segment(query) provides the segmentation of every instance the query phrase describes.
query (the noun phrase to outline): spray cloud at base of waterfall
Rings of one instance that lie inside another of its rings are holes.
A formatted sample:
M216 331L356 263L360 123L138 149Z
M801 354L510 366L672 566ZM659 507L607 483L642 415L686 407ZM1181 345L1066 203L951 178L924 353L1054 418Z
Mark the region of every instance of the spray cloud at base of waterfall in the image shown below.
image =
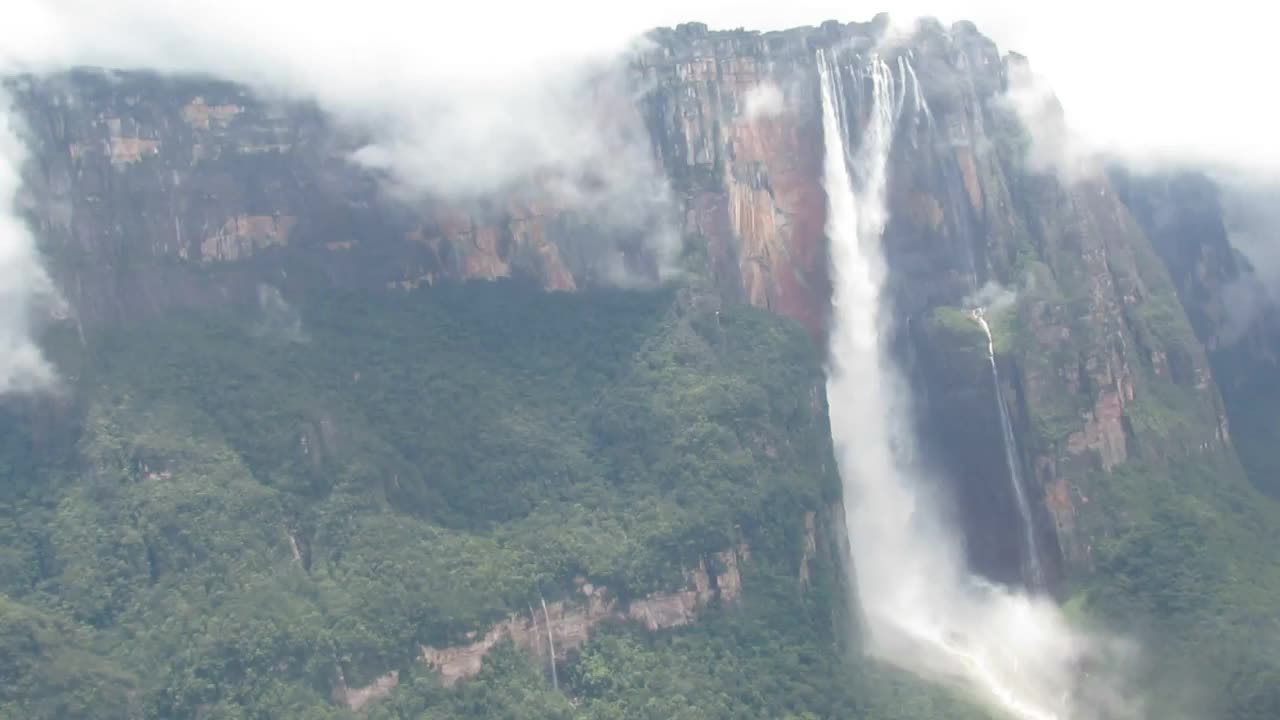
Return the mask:
M1027 132L1027 145L1023 159L1028 169L1035 173L1054 175L1064 186L1101 178L1102 166L1095 150L1071 128L1067 121L1064 110L1047 79L1031 70L1029 63L1022 56L1011 55L1007 65L1007 86L1004 93L999 99L999 104L1014 114Z
M853 567L871 654L934 680L961 684L982 700L1018 720L1084 720L1133 714L1110 681L1094 682L1085 668L1113 665L1128 647L1072 629L1052 601L988 584L966 571L953 530L945 526L936 499L929 494L928 470L916 460L908 415L910 389L885 348L891 316L882 291L887 269L880 245L887 218L885 198L889 156L898 127L898 100L908 89L884 59L821 51L818 56L825 151L823 182L827 194L833 305L830 333L828 390L832 428L844 488ZM869 105L855 154L848 153L852 142L849 96Z

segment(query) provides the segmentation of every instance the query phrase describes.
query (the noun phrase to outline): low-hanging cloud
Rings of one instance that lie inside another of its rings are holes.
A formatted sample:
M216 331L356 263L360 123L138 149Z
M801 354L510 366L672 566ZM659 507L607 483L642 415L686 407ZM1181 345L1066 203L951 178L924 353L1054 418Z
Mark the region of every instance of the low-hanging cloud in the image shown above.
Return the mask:
M1016 58L1008 64L1006 92L998 98L999 103L1014 113L1027 131L1028 140L1025 161L1032 172L1055 174L1063 183L1069 184L1100 176L1100 166L1095 154L1081 137L1068 125L1066 115L1047 78L1034 72L1026 61Z
M748 120L752 120L762 117L772 117L782 114L786 107L786 100L780 87L772 81L766 81L749 89L744 96L745 114Z
M863 20L881 9L903 22L919 16L973 20L1003 48L1026 53L1066 107L1070 126L1088 147L1142 165L1180 164L1221 165L1280 176L1280 145L1272 128L1276 98L1264 90L1278 10L1245 0L1223 0L1210 9L1194 4L1166 4L1157 11L1144 5L1085 0L1074 3L1015 3L1008 0L888 0L861 13L836 0L749 4L727 0L661 0L617 6L576 0L549 0L534 5L478 0L449 7L378 0L359 3L230 0L165 3L154 0L121 0L108 6L86 0L15 0L7 4L0 36L0 65L52 68L77 63L206 72L283 91L313 95L330 107L343 107L354 113L415 115L470 111L477 130L520 133L519 123L500 124L503 111L516 121L533 108L501 101L539 96L546 80L587 60L610 57L649 27L702 19L714 27L772 29L817 24L826 19ZM495 167L486 158L454 173ZM535 131L524 147L538 147Z
M1230 345L1270 322L1264 330L1275 331L1276 310L1280 307L1280 207L1276 204L1280 195L1280 182L1265 182L1256 178L1218 177L1221 188L1224 217L1229 243L1244 258L1240 275L1223 290L1223 304L1226 314L1220 334L1221 342Z
M52 70L80 64L181 73L204 73L251 85L260 92L313 99L327 111L372 139L352 160L388 173L399 189L453 197L476 197L537 174L571 175L602 159L609 147L586 103L601 76L638 30L623 31L617 22L602 22L587 31L547 24L553 16L538 9L474 2L453 11L381 0L360 3L261 3L239 0L162 3L145 0L125 0L109 10L86 0L21 0L0 31L0 69Z
M1083 0L1073 3L1036 2L1019 4L1010 0L897 0L884 6L901 23L920 16L936 16L944 21L971 20L1004 50L1026 54L1042 92L1050 88L1065 110L1064 129L1070 133L1075 152L1097 154L1139 170L1197 167L1229 169L1255 176L1280 177L1280 145L1272 125L1278 102L1274 93L1267 92L1269 68L1274 64L1273 35L1280 13L1274 6L1241 0L1224 0L1209 7L1194 3L1150 4Z
M26 157L25 148L20 139L8 96L0 90L0 394L41 390L54 386L56 375L33 338L33 318L41 303L56 299L51 281L41 264L34 237L19 213L18 205L22 166Z
M1240 251L1248 261L1252 269L1268 287L1280 290L1280 182L1273 184L1246 183L1238 184L1229 179L1222 179L1224 212L1228 234L1232 245ZM1274 302L1280 301L1280 291L1268 299Z
M0 72L22 70L40 73L82 64L173 73L207 74L250 85L258 94L314 101L341 126L365 141L348 154L349 161L381 177L384 190L410 204L431 197L476 208L496 196L525 198L537 207L580 212L603 220L594 224L628 238L640 234L661 275L673 269L678 250L675 213L633 99L625 94L623 52L643 30L600 9L575 13L575 23L556 22L553 10L480 1L449 9L378 0L358 4L195 0L178 4L124 0L109 10L86 0L20 0L0 30ZM596 272L603 279L633 280L606 248Z
M991 313L998 313L1015 305L1017 297L1015 292L993 281L989 281L980 288L966 297L962 304L969 308L981 308Z

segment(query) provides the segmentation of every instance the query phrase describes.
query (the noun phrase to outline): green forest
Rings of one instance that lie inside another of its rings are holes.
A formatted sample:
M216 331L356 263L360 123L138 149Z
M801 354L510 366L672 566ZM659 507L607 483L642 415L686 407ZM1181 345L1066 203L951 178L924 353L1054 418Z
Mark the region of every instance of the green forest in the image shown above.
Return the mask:
M396 669L401 685L362 713L371 718L530 718L953 717L955 700L891 672L863 666L833 626L848 626L847 598L830 557L814 557L810 582L800 583L805 513L821 510L839 499L818 354L801 327L753 309L724 307L693 289L552 295L514 281L459 285L406 293L337 293L170 316L80 343L68 335L47 337L67 385L55 400L17 399L4 405L0 525L0 718L354 718L329 698L338 677L354 688ZM629 623L607 622L558 671L560 690L552 689L545 664L506 641L485 658L482 675L449 689L417 658L422 645L446 646L545 599L563 598L582 576L621 600L685 585L684 570L738 543L752 548L742 572L747 598L729 608L708 607L695 627L651 633Z
M753 308L723 305L691 284L658 291L545 293L516 281L444 286L405 293L331 293L168 316L83 342L59 329L45 339L65 379L57 397L5 401L0 469L0 718L309 719L741 718L915 720L987 718L955 691L929 685L861 656L855 615L829 539L806 561L805 513L821 513L839 500L819 352L799 325ZM1095 574L1069 582L1066 605L1081 624L1124 629L1146 647L1141 688L1161 717L1275 718L1280 711L1278 511L1247 484L1235 460L1224 457L1164 464L1134 460L1091 485L1101 543L1094 550ZM633 622L606 620L551 673L545 661L507 638L485 655L482 672L449 688L419 658L421 646L452 646L542 602L567 599L585 578L621 602L686 586L686 570L743 545L742 598L701 608L695 624L652 632ZM359 687L398 671L398 687L356 712L333 700L336 684Z

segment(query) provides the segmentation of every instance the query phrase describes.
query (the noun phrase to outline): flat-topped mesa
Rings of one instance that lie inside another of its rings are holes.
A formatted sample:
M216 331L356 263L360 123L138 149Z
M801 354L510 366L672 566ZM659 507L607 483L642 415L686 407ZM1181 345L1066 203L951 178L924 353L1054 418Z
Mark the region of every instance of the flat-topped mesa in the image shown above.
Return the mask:
M923 21L900 37L885 14L871 20L767 32L715 31L698 22L654 31L619 66L621 92L598 93L594 113L626 129L617 138L644 146L632 154L652 161L662 193L631 225L569 203L535 181L475 203L431 197L406 202L385 192L379 175L350 160L369 134L345 127L312 103L268 100L241 86L215 80L81 71L48 78L17 78L6 83L28 130L32 153L21 198L57 284L85 327L107 327L150 317L173 308L253 299L261 283L275 283L285 295L317 285L401 289L463 279L523 278L549 290L576 290L634 277L651 283L660 273L655 242L674 244L682 281L698 278L724 300L766 308L802 323L817 343L826 344L831 302L817 50L837 46L850 53L879 53L909 102L928 109L928 119L901 123L888 160L884 244L893 353L922 353L902 328L940 306L956 306L989 281L1019 290L1008 352L1011 421L1028 456L1030 496L1044 497L1069 567L1088 568L1090 539L1076 534L1079 499L1088 495L1088 477L1119 467L1138 447L1155 457L1166 447L1222 448L1226 426L1203 352L1181 316L1166 324L1147 309L1173 291L1142 229L1102 176L1069 182L1027 166L1028 132L1004 97L1011 70L1026 64L1019 55L1004 56L973 24ZM1170 444L1161 426L1128 423L1133 404L1151 396L1143 383L1171 384L1190 393L1192 436ZM867 88L851 84L847 135L859 138L870 106ZM975 450L1002 459L995 440ZM925 437L937 449L946 439Z

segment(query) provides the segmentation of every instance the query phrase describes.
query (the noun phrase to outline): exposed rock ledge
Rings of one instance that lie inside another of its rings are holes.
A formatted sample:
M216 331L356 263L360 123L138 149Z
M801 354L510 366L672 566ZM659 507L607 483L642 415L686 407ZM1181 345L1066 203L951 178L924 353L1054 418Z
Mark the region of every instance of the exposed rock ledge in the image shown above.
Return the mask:
M332 691L331 696L334 702L346 706L354 711L359 711L370 703L385 696L398 686L400 677L399 671L391 671L377 678L367 686L356 688L348 688L345 678L339 666L335 686Z
M514 615L492 627L481 636L472 633L470 643L439 648L422 645L419 659L439 672L444 686L451 686L459 680L476 675L481 670L484 656L505 637L510 637L514 644L541 658L546 658L551 651L548 641L553 645L556 659L561 660L585 642L594 626L606 620L628 620L640 623L650 631L686 625L694 621L698 610L717 599L723 603L734 603L740 596L742 586L738 563L749 558L749 549L744 545L714 555L718 572L713 573L704 560L694 569L686 570L687 588L676 592L657 592L624 604L612 597L606 587L594 585L580 577L576 585L583 598L582 603L566 600L547 603L545 613L541 607L530 608L530 615Z

